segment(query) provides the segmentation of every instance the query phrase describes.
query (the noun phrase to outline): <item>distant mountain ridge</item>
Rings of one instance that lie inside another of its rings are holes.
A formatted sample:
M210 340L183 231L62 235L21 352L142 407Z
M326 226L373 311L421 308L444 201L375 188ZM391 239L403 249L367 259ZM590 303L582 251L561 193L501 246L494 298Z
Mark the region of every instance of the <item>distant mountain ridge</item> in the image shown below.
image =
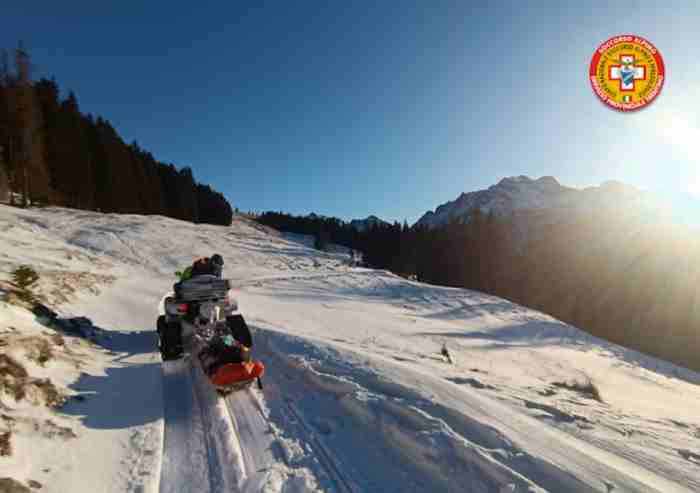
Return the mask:
M354 219L349 222L350 226L361 232L364 231L373 226L382 225L388 225L389 223L373 215L371 215L364 219Z
M456 199L439 206L433 211L428 211L417 221L416 225L434 227L447 224L451 219L466 219L472 210L479 209L486 214L493 213L499 216L506 216L525 211L581 211L608 208L614 209L624 207L642 212L659 208L659 204L651 194L620 182L608 181L599 186L580 189L563 186L553 176L544 176L534 180L527 176L505 177L497 184L486 189L462 194Z

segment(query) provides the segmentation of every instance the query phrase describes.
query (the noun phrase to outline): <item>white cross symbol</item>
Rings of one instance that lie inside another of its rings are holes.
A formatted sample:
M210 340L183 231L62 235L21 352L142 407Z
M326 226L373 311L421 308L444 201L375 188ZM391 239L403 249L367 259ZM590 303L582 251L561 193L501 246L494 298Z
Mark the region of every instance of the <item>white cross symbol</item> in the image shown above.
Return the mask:
M620 91L635 91L635 80L644 80L646 77L645 66L641 65L634 65L634 55L620 55L620 61L621 65L611 65L609 68L609 78L612 80L620 80Z

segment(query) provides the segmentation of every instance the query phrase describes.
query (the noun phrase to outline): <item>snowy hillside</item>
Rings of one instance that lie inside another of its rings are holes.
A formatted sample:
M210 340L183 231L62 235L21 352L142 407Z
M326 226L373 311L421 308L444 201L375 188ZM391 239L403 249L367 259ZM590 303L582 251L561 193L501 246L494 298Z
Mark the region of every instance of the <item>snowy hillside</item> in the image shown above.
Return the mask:
M195 225L157 216L113 215L63 209L23 210L0 206L0 279L7 280L19 264L29 264L41 275L35 293L59 314L53 323L10 300L12 286L3 281L0 293L0 479L0 489L12 483L44 492L174 492L178 491L351 492L691 492L700 490L700 375L605 342L540 313L480 293L407 281L388 272L349 267L347 254L315 252L304 239L283 235L238 216L231 227ZM243 313L254 331L254 354L267 364L266 387L219 399L188 360L162 364L155 348L154 326L158 301L174 280L173 273L199 255L223 254L225 276L233 279ZM453 365L439 354L445 344Z
M563 186L553 177L547 176L534 180L526 176L503 178L499 183L486 189L462 194L455 200L441 205L434 211L428 211L416 223L431 227L447 224L451 218L463 218L476 208L485 213L492 212L501 216L526 211L538 211L547 210L565 214L596 209L629 209L643 213L650 212L659 213L660 203L649 194L618 182L605 182L601 186L578 189Z

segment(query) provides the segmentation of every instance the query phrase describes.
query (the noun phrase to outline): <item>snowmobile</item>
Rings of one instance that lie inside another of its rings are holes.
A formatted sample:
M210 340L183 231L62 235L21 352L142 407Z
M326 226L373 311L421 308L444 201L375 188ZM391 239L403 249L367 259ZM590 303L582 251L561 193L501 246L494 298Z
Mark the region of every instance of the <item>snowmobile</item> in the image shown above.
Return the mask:
M261 388L264 369L262 362L252 360L250 354L252 339L249 329L238 309L237 302L232 295L230 281L214 275L199 275L173 285L173 292L162 298L157 325L161 354L164 361L183 358L187 349L194 354L204 373L219 393L224 394L249 386L256 381Z

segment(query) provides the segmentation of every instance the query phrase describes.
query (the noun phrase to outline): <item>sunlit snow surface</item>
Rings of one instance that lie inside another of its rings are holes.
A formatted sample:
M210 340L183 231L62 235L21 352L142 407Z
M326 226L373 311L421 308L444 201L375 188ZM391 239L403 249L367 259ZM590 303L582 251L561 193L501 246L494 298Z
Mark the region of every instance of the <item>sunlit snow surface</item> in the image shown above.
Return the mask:
M64 359L33 366L17 348L14 355L39 377L49 376L69 393L84 395L55 413L2 395L3 413L72 428L78 437L64 440L16 424L13 456L0 458L0 477L40 481L43 491L169 492L174 491L356 492L459 491L481 492L700 491L700 375L605 342L540 313L480 293L410 282L386 272L349 267L346 254L314 252L308 238L277 233L240 217L229 227L195 225L157 216L111 215L54 208L27 211L0 206L0 270L5 279L17 264L31 264L43 275L39 291L60 304L61 315L86 316L109 336L94 348L67 336L67 345L80 355L80 368ZM155 348L154 327L158 301L174 280L173 274L196 256L223 254L226 277L233 279L243 314L255 332L255 356L266 363L265 387L218 399L189 360L162 364ZM25 310L1 304L0 330L10 327L29 335L50 331ZM601 393L602 401L556 384L592 381ZM438 353L445 344L454 362L449 365Z

